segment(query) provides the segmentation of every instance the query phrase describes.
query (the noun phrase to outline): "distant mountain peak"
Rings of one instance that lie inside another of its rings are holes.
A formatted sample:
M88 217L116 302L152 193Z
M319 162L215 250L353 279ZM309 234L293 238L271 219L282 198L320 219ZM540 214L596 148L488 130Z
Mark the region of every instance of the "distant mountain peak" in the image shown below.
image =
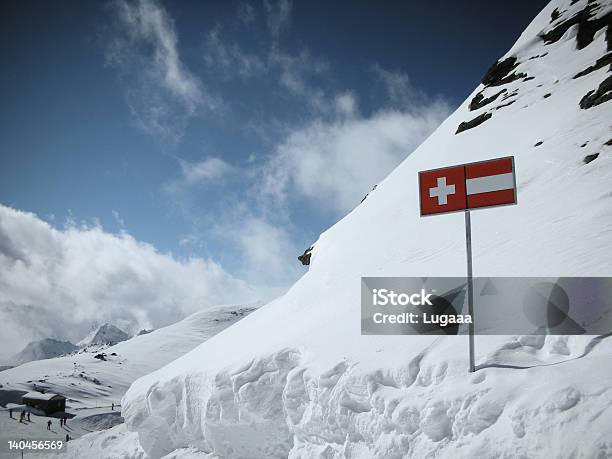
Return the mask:
M96 345L101 344L115 344L126 340L130 338L128 334L114 325L109 323L104 323L79 343L80 346Z
M52 358L64 355L78 350L78 347L72 343L67 341L62 341L50 338L45 338L40 340L31 342L26 345L23 350L13 356L10 360L13 364L20 365L32 361Z

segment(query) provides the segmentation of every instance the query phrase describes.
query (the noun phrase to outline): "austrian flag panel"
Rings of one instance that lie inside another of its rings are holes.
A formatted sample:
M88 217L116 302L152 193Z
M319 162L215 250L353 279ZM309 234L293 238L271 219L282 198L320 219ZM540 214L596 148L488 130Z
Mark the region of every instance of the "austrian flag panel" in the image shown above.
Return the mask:
M514 167L513 157L508 157L489 161L467 164L465 167L467 202L468 209L511 204L516 204L516 193Z
M422 216L471 209L512 204L517 204L513 156L497 159L419 172L420 207Z

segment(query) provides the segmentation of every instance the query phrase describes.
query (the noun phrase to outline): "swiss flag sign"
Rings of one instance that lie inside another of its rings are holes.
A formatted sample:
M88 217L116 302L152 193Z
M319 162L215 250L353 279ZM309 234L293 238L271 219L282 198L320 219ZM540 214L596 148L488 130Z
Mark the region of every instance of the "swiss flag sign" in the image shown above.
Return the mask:
M419 172L420 204L421 216L486 207L517 204L516 187L513 156L491 160Z

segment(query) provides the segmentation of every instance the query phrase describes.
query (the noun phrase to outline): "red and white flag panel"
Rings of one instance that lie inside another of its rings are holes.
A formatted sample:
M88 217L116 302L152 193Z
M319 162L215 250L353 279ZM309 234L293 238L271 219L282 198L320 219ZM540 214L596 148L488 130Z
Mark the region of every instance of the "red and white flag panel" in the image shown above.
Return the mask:
M516 204L516 191L513 156L485 161L420 172L419 177L421 216L493 206Z
M509 204L516 204L516 193L514 167L513 157L508 157L489 161L466 164L465 169L467 204L468 209Z

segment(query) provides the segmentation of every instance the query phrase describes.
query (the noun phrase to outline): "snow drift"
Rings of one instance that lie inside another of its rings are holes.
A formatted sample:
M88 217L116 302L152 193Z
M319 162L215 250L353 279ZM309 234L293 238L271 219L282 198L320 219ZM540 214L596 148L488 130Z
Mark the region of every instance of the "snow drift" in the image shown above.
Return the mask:
M310 271L281 298L265 306L169 365L134 382L122 402L126 425L103 434L121 437L125 450L155 458L198 452L230 458L315 457L379 458L426 457L612 457L612 337L476 337L478 373L467 374L467 337L361 336L360 331L360 276L463 276L466 265L462 214L452 214L424 219L419 218L417 171L508 155L516 157L519 205L472 213L474 276L612 276L612 165L610 123L612 108L607 82L611 50L610 1L553 1L542 11L460 107L350 214L319 237L312 254ZM100 438L87 440L89 445L101 444Z

